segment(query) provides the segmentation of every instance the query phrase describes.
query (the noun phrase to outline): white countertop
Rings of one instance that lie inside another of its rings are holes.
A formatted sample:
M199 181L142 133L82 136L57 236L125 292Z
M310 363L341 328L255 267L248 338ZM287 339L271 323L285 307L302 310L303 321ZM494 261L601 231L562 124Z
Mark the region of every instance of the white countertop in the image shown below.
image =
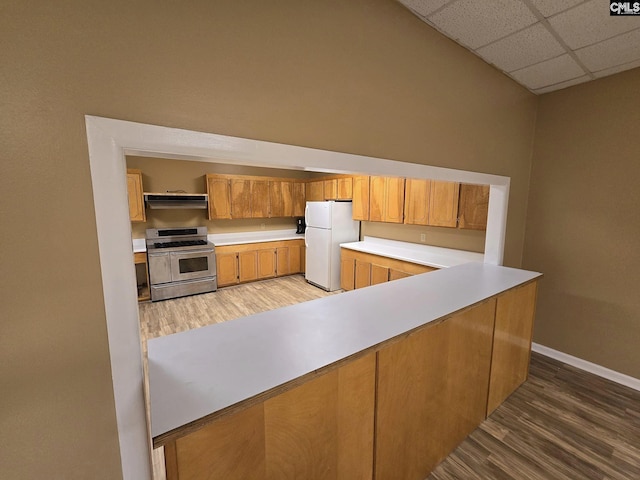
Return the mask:
M143 237L139 239L134 239L132 240L134 253L145 252L146 252L146 241Z
M327 297L246 317L154 339L148 340L148 357L152 436L156 437L283 384L399 335L538 277L539 273L478 263L461 265Z
M296 229L286 229L284 230L266 230L247 232L239 232L220 234L209 234L208 238L215 246L219 246L241 244L288 240L300 239L304 239L304 234L296 234Z
M391 240L374 237L365 236L363 241L340 244L341 247L353 250L387 257L423 265L438 268L443 268L455 266L471 262L483 262L485 256L481 253L458 250L447 248Z

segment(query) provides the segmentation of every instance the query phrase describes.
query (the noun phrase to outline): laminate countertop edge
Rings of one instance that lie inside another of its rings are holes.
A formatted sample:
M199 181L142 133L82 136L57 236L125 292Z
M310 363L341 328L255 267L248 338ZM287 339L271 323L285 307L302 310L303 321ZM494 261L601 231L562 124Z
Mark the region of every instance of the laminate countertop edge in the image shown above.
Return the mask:
M540 273L479 263L469 263L327 297L200 328L148 340L149 385L151 410L151 432L154 439L227 409L389 340L539 277Z
M344 243L340 245L343 248L418 264L438 268L446 268L472 262L483 262L485 256L481 253L479 253L428 245L414 244L409 242L405 242L365 236L363 241Z

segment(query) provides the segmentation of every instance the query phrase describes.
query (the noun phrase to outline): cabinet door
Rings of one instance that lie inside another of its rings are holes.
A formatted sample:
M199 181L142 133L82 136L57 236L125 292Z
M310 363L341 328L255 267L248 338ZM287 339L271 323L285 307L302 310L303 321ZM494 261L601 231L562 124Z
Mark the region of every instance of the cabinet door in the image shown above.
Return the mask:
M495 300L492 299L455 314L441 322L424 326L406 337L379 350L378 355L375 460L375 480L425 479L432 469L484 420L489 377Z
M371 263L356 259L355 264L355 289L366 287L371 285Z
M337 200L351 200L353 197L353 180L350 176L349 178L337 178Z
M300 253L301 257L300 260L301 266L301 270L300 268L301 273L305 273L306 271L306 247L307 246L303 245L300 248Z
M404 197L404 178L388 177L385 180L385 200L383 221L394 223L403 223Z
M281 181L282 201L282 217L293 217L293 182L287 181ZM271 208L273 209L273 205Z
M290 247L280 247L276 249L276 276L280 276L289 275L290 273L294 273L290 267ZM300 247L293 247L298 248L298 252Z
M257 259L258 267L258 278L261 279L266 278L270 278L275 276L276 268L276 250L272 248L270 249L263 249L257 251L258 261Z
M217 279L218 286L237 284L239 280L238 275L238 253L231 253L217 254L216 257Z
M144 196L142 182L142 173L140 170L130 169L127 172L127 181L128 199L130 219L131 222L146 222L146 212L144 206Z
M460 195L458 221L458 227L463 229L486 230L488 213L489 189L489 185L478 185L460 184Z
M295 217L301 217L305 215L306 198L305 197L305 183L297 181L292 183L293 197L293 210L292 215Z
M456 227L457 221L459 194L459 183L455 182L450 182L432 181L430 196L429 221L429 225L433 226Z
M353 203L352 201L352 218L355 220L366 221L370 220L369 208L370 200L370 180L368 176L355 176L352 181L353 185L352 190Z
M329 180L325 180L323 184L324 193L324 200L333 200L337 199L337 179L331 179Z
M389 280L391 281L411 276L413 274L411 274L407 272L395 269L390 269L389 272Z
M302 254L302 246L298 245L293 245L289 247L289 273L294 274L303 272L301 262L303 257Z
M265 180L251 180L251 218L269 218L269 182Z
M370 178L369 216L369 220L381 222L384 218L385 188L385 177L373 176Z
M355 260L353 257L347 256L341 251L341 289L346 290L353 290L355 287Z
M371 285L374 285L387 282L389 281L389 276L390 268L379 265L373 264L371 266Z
M324 186L323 188L324 182L322 181L314 181L306 184L306 201L324 201Z
M208 213L208 217L210 220L215 219L231 219L231 196L230 181L228 178L224 178L212 176L207 176L207 190L209 206Z
M231 179L231 214L232 218L251 218L251 184L250 180L236 179Z
M278 181L269 181L269 202L270 209L269 217L284 217L282 182Z
M257 260L257 251L248 251L246 252L240 252L238 255L238 273L240 282L245 282L255 280L258 278Z
M404 215L404 224L428 225L429 215L429 208L431 184L431 180L419 179L406 179Z

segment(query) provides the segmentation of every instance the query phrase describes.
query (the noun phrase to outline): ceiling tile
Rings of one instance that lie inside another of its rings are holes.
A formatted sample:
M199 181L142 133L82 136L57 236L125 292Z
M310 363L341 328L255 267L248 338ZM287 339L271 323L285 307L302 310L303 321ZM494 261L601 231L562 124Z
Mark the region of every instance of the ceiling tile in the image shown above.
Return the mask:
M627 63L640 59L640 29L638 29L576 51L576 55L590 71L597 71Z
M533 5L544 17L548 17L555 14L566 10L584 1L582 0L529 0Z
M460 0L447 6L428 18L433 25L455 40L471 48L475 49L492 42L534 23L538 20L527 6L519 0Z
M534 25L477 50L478 54L486 60L504 71L509 72L558 56L565 52L564 48L547 29L543 24L537 23Z
M418 14L424 17L432 13L446 4L451 0L400 0L400 2Z
M621 65L603 70L599 71L593 73L593 75L599 78L608 76L617 73L635 68L640 67L640 60L632 62L627 64Z
M574 79L550 86L534 90L534 93L539 94L547 93L549 92L558 90L589 81L592 77L585 75Z
M574 50L610 38L614 36L640 27L640 16L609 16L608 2L601 0L592 0L552 17L547 20L568 46Z
M567 54L509 73L514 79L529 88L535 90L579 77L585 74L583 70L573 59L570 55Z

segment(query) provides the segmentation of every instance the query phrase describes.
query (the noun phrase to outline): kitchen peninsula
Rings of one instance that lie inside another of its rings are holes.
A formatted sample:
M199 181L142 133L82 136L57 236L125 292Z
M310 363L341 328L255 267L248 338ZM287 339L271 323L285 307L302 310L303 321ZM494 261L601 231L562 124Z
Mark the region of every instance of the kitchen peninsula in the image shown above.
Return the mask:
M469 263L206 327L148 341L152 437L156 446L164 445L168 480L203 477L225 479L270 478L341 479L369 478L384 479L422 479L527 378L538 273L479 263Z

